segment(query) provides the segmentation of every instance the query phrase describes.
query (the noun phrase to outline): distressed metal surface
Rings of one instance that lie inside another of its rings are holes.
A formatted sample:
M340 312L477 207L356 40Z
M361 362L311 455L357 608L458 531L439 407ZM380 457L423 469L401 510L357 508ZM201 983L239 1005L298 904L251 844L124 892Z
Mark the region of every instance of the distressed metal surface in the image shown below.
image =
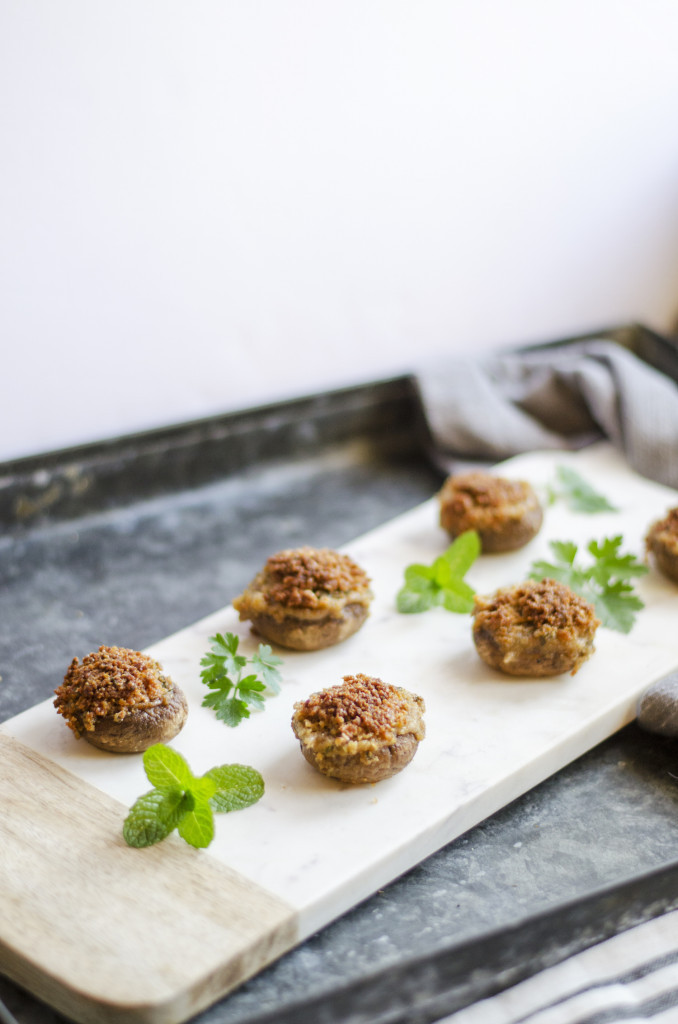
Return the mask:
M230 601L272 550L302 543L338 546L432 495L441 478L423 456L411 383L402 380L243 415L1 466L0 611L0 721L45 698L60 681L69 662L106 642L141 649ZM281 1019L356 1022L426 1020L486 993L497 981L471 966L497 929L510 928L516 962L497 961L499 984L506 984L577 947L671 905L678 851L678 801L674 741L652 738L632 725L437 854L301 946L199 1018L202 1024L244 1024L270 1013ZM22 1024L49 1024L59 1018L8 982L0 979L0 995ZM649 902L639 876L665 864L653 884L659 898ZM545 947L540 915L552 913L553 941ZM611 885L612 895L594 900L588 894ZM646 342L656 336L634 333L629 347ZM562 908L578 899L576 913ZM62 481L60 497L49 491ZM617 889L630 878L632 888Z

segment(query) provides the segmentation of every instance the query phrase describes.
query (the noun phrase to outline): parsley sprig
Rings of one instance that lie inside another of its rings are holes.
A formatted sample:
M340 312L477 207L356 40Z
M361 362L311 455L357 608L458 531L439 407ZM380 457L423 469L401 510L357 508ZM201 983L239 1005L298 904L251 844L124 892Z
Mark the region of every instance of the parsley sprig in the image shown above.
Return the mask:
M474 590L463 578L480 553L480 541L478 533L472 530L458 536L444 553L436 558L431 565L413 564L407 567L404 572L405 584L397 594L396 603L399 612L407 614L419 613L439 605L452 612L467 613L473 610Z
M605 496L596 491L582 476L570 467L559 464L556 468L557 484L550 487L550 495L552 500L563 497L571 511L593 514L606 511L619 511Z
M204 848L210 844L214 835L213 811L223 813L247 807L259 800L264 791L263 778L255 769L240 764L222 765L211 769L200 777L195 777L183 756L172 748L162 744L155 744L147 749L143 756L144 769L153 789L136 800L123 823L123 836L128 845L140 848L152 845L164 839L175 829L184 840L195 848Z
M629 580L646 574L648 570L633 554L621 554L622 535L611 538L603 538L600 542L593 540L585 547L594 560L590 565L584 565L575 562L579 547L573 541L551 541L550 546L555 558L554 563L543 560L534 561L530 569L529 576L534 579L553 578L568 585L578 594L594 604L598 616L604 626L627 634L634 624L636 613L644 607L644 603L635 593Z
M239 638L230 632L223 635L219 633L210 638L211 650L200 661L204 667L200 678L213 692L204 697L201 705L214 708L217 718L234 728L245 718L250 717L250 707L261 711L265 704L265 691L275 694L279 693L281 676L277 666L282 665L282 659L272 653L272 647L260 643L257 651L250 660L250 665L255 671L243 677L243 671L248 663L248 658L238 654Z

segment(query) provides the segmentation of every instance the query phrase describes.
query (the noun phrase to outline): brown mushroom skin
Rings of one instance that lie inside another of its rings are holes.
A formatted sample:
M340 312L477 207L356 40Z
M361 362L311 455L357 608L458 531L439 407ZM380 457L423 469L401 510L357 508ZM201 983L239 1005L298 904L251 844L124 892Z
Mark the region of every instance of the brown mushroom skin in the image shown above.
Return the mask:
M526 509L520 518L503 524L501 528L493 527L487 527L479 532L482 551L489 554L507 552L522 548L533 539L540 530L543 520L543 514L541 506L537 504Z
M422 698L400 687L389 686L380 679L359 674L345 677L342 685L316 692L306 700L295 703L291 726L305 759L322 774L344 783L359 784L379 782L398 773L410 763L425 732L423 716L426 707Z
M344 608L340 617L329 616L317 621L286 616L280 621L269 615L253 615L251 621L252 628L265 639L289 649L301 651L319 650L336 644L348 638L359 630L369 615L369 611L364 605L348 604Z
M140 753L156 743L166 743L173 739L183 728L188 714L188 705L184 692L174 683L168 704L129 712L122 721L115 721L111 715L98 719L92 731L83 731L82 736L88 743L101 750L119 753Z
M646 551L651 555L662 574L674 583L678 583L678 508L672 508L663 519L656 522L651 526L646 537Z
M185 695L164 672L156 660L141 652L122 647L101 645L98 650L86 655L81 664L77 657L73 659L60 686L56 689L54 705L76 737L83 737L92 745L100 749L117 753L138 753L159 742L167 742L176 736L185 723L188 707Z
M398 773L410 763L418 749L419 739L412 733L397 737L393 743L374 752L366 752L356 755L346 755L329 744L324 752L317 752L300 743L301 752L309 764L325 775L345 783L356 784L375 783L389 778Z
M532 581L500 589L490 596L476 596L473 614L473 641L482 660L491 667L511 676L546 677L569 673L574 674L595 650L594 635L600 623L592 606L564 584L552 580Z
M519 549L529 542L540 530L543 520L543 511L537 495L531 485L525 481L512 481L480 471L448 477L439 494L440 514L440 524L452 539L469 530L476 530L480 539L483 553L498 553Z

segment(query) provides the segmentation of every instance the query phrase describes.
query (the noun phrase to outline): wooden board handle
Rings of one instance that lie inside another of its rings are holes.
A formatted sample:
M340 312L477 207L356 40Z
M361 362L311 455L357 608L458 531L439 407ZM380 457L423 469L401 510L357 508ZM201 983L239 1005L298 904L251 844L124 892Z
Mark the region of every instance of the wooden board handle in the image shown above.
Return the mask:
M148 1024L178 1024L205 1008L293 946L298 938L294 909L201 851L193 850L174 834L155 847L139 850L128 847L121 836L126 807L10 737L0 734L0 904L0 971L66 1015L85 1024L109 1024L124 1021Z

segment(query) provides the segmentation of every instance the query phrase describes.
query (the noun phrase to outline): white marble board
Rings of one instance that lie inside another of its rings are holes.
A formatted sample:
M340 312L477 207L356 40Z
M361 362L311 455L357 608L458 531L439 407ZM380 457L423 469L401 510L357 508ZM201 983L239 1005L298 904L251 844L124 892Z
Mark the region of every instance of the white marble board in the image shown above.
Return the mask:
M449 542L437 524L435 498L349 544L345 548L372 576L375 599L367 625L350 640L322 652L284 653L283 692L236 729L229 729L200 704L206 691L199 680L200 660L214 631L238 632L244 653L254 652L257 642L229 606L147 649L186 692L190 708L188 723L173 744L199 773L218 763L240 762L256 767L265 776L266 794L256 806L231 815L217 816L217 835L206 856L213 857L289 907L295 921L294 942L307 936L630 721L640 691L678 665L678 589L653 569L636 586L646 605L629 636L599 628L594 656L576 674L541 680L509 678L489 669L477 657L471 639L470 618L437 609L421 615L399 616L394 601L406 564L431 561ZM410 766L396 777L376 785L346 786L318 775L302 758L289 724L294 702L357 671L375 675L425 697L427 734ZM558 464L570 464L618 507L619 512L590 515L572 513L560 499L547 508L542 532L526 547L515 553L480 557L467 577L479 594L524 579L533 559L549 556L549 539L586 541L623 533L625 549L642 557L647 526L678 501L676 492L635 475L613 448L600 444L581 453L534 453L509 460L500 471L546 489ZM148 787L140 756L111 756L75 740L47 700L4 724L1 730L127 806Z

